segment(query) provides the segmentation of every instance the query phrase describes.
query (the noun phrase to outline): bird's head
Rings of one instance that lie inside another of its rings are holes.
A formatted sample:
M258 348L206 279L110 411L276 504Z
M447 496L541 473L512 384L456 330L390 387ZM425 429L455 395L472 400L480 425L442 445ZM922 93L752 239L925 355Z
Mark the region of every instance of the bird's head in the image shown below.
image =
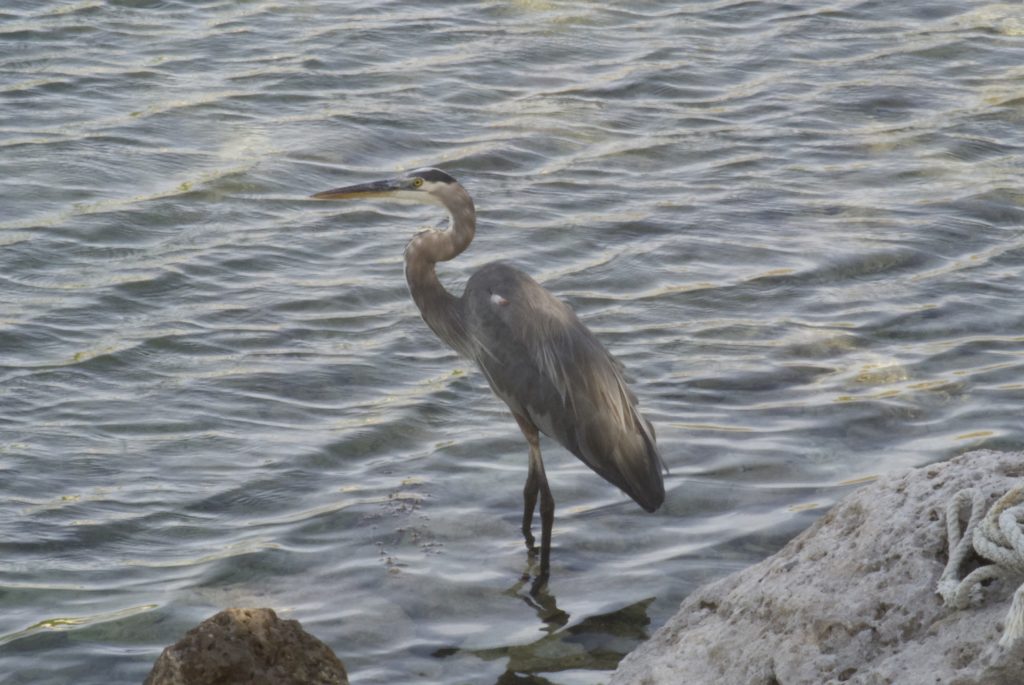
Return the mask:
M454 193L459 192L464 194L464 190L452 176L436 168L423 168L408 172L398 177L332 189L314 194L311 198L326 200L371 199L382 199L409 202L435 204L445 207L451 206L447 199Z

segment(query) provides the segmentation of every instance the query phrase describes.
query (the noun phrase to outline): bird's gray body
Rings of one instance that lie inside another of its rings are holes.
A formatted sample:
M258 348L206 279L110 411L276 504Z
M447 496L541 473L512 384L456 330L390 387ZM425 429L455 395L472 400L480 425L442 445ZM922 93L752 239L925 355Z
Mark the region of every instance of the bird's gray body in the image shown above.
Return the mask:
M638 411L636 399L624 380L621 366L576 316L570 307L539 285L529 275L503 262L493 262L476 271L468 282L461 303L464 327L470 338L469 353L481 369L495 394L517 415L527 418L541 431L558 442L606 480L623 490L647 511L655 511L663 502L664 490L661 472L664 466L656 446L653 429Z
M638 411L636 399L624 380L621 366L567 306L524 273L502 262L488 263L471 277L461 298L448 293L436 276L436 263L454 258L468 247L476 233L475 205L466 190L450 176L439 169L421 169L397 178L335 189L312 196L321 199L382 198L436 204L446 209L451 217L448 230L426 230L413 237L405 250L405 271L410 293L426 323L443 342L478 364L494 392L508 405L530 447L528 476L524 490L523 534L529 549L534 550L532 519L539 496L542 522L541 569L535 589L547 579L555 504L546 477L539 447L538 430L559 442L598 474L624 491L647 511L654 511L664 502L663 463L657 449L653 427Z

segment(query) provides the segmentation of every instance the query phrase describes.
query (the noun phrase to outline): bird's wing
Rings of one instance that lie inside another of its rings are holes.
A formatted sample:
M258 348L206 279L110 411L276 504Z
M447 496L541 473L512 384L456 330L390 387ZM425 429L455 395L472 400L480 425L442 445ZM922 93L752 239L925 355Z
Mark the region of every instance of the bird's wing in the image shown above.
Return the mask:
M657 450L653 429L637 408L636 398L625 383L621 365L577 318L574 312L524 273L498 262L478 271L467 285L465 300L465 322L473 354L493 389L515 412L527 418L548 435L557 440L599 474L619 487L649 510L657 509L664 497L661 469L665 467Z

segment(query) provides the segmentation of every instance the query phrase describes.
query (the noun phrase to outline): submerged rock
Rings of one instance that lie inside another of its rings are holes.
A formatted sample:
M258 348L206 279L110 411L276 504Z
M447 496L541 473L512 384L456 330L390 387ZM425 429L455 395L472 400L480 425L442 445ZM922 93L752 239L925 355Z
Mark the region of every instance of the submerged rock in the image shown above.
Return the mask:
M175 644L164 649L143 685L347 685L348 680L344 665L326 645L305 631L296 620L281 620L272 609L243 609L229 608L200 623Z
M1004 649L998 645L1015 585L997 582L984 589L980 602L960 611L945 607L935 589L947 559L945 508L959 490L972 487L984 493L988 507L1024 477L1024 454L978 451L946 462L889 475L848 495L816 523L767 560L697 590L684 601L678 613L649 640L622 661L610 682L635 684L838 685L1017 685L1024 682L1024 639ZM973 566L986 563L975 557Z

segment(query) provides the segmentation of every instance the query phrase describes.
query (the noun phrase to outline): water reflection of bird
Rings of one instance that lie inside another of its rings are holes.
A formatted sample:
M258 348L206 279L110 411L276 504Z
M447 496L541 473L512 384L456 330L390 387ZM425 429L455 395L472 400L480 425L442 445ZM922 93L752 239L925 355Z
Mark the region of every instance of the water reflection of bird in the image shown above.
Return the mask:
M524 273L502 262L488 263L471 276L461 298L451 294L438 282L435 263L453 259L467 248L475 235L476 219L474 204L466 190L452 177L439 169L420 169L392 179L339 188L315 194L313 198L328 200L355 199L382 199L435 204L447 210L451 218L447 229L422 231L409 242L405 252L405 272L411 295L428 326L450 347L479 365L495 394L508 405L529 445L529 469L524 492L522 530L528 549L536 551L531 523L539 494L542 526L540 585L549 575L551 534L555 506L540 453L538 431L552 437L602 477L625 492L643 508L652 513L664 502L662 471L665 467L657 449L653 427L638 411L636 399L623 378L622 367L567 306Z

